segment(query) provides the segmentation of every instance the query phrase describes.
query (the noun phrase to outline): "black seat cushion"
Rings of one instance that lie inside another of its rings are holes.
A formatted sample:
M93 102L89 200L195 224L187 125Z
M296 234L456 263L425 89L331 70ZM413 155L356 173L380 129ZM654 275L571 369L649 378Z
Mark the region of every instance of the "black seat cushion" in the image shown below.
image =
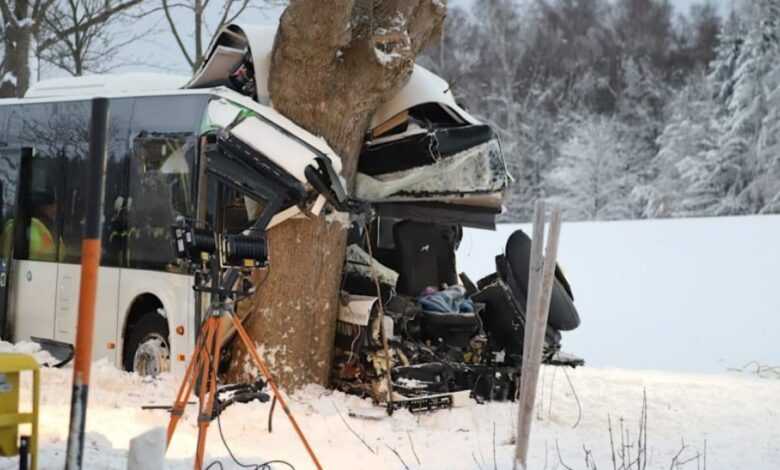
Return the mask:
M556 266L556 278L554 282L551 298L548 322L548 326L561 331L569 331L579 327L580 319L568 289L560 269ZM508 282L510 287L520 289L523 297L527 296L529 280L529 271L531 248L531 239L521 230L517 230L510 237L506 246L506 259L512 273L506 273L507 276L511 275L516 283ZM498 271L501 275L501 267Z
M468 348L470 340L479 332L479 321L477 317L478 314L473 312L436 312L423 310L419 315L421 334L421 339L460 348Z
M428 286L454 285L458 283L455 252L460 239L460 227L447 225L442 225L405 220L393 225L393 237L399 261L399 279L397 285L397 291L402 294L416 297Z
M496 278L495 282L485 287L471 298L476 302L484 303L485 307L480 316L483 328L488 338L487 350L488 354L504 351L504 360L500 362L506 365L521 365L525 327L525 307L526 299L522 294L518 297L503 280ZM560 346L561 336L559 332L548 325L545 332L545 341L549 348L556 349Z

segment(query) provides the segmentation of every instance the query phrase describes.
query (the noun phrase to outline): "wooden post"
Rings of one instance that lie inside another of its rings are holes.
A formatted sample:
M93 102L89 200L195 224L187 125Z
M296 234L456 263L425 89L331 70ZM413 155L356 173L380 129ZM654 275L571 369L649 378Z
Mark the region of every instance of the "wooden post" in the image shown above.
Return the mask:
M545 209L545 205L543 200L537 200L534 205L534 211L533 215L531 255L529 266L529 278L527 296L526 315L524 329L523 352L522 358L529 357L529 350L535 317L531 312L538 306L541 285L544 239Z
M558 245L562 218L559 210L553 211L548 232L546 252L542 263L541 253L543 244L544 204L538 200L535 205L529 281L529 292L526 315L526 324L524 340L524 351L521 375L521 387L518 411L518 423L514 466L514 470L527 470L527 460L533 411L542 355L555 271Z
M84 235L82 245L81 275L74 363L70 421L65 467L68 470L81 469L83 464L83 448L92 356L95 307L101 250L101 220L104 196L109 110L109 103L107 98L93 98L92 103L89 155L87 170Z

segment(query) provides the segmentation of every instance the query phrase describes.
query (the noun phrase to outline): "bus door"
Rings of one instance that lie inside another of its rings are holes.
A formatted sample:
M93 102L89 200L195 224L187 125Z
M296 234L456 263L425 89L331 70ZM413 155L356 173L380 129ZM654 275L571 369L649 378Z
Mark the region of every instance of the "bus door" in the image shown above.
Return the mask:
M126 100L112 100L110 106L110 118L108 152L106 165L104 215L103 219L101 260L98 276L93 343L93 360L106 358L111 362L116 361L119 285L120 270L119 265L122 240L121 228L117 228L121 218L117 211L121 209L122 201L117 199L124 193L125 157L127 152L128 124L133 103ZM85 194L89 147L88 134L75 132L77 139L67 140L61 148L60 185L63 195L60 205L60 243L59 266L56 284L55 323L54 340L72 345L75 341L77 322L81 274L81 246L83 234L85 200L99 195ZM90 101L63 103L58 113L76 129L88 129L91 117Z
M14 243L12 314L13 341L28 341L34 337L54 339L54 310L56 295L55 289L58 275L59 232L57 223L59 194L55 180L59 169L57 155L45 148L22 149L22 170L19 182L19 200L14 225L15 238Z
M14 221L17 211L18 187L22 159L21 149L0 149L0 223L2 250L0 254L0 338L7 341L11 341L11 314L12 272L14 237Z

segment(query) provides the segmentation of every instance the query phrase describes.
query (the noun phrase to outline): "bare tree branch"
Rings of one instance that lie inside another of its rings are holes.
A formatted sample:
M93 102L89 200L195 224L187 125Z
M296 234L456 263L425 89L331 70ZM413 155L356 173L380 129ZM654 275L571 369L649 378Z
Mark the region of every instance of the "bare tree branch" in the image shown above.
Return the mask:
M157 13L163 12L166 7L162 5L149 8L144 10L136 14L135 17L137 19L144 18L153 15ZM168 3L167 8L172 11L172 10L180 8L189 8L189 5L185 3Z
M126 10L139 3L139 0L131 0L112 4L103 0L64 0L50 7L41 22L41 34L46 36L46 40L39 40L36 55L39 60L61 69L77 77L87 71L104 73L117 66L117 62L105 59L118 57L124 47L137 40L147 32L126 34L118 27Z
M220 22L217 28L218 29L225 25L233 22L245 11L249 4L249 0L243 0L237 12L228 18L229 13L233 6L236 2L236 0L231 0L226 3Z
M167 0L162 0L165 17L169 25L180 50L184 56L188 64L192 67L194 66L194 62L191 58L180 36L177 28L171 16L170 11Z
M68 29L58 32L62 35L68 35L76 33L77 30L84 30L105 22L119 13L123 12L136 5L142 4L143 0L128 0L112 7L106 8L99 13L93 16L82 24L76 25ZM39 48L42 50L47 48L60 39L57 37L50 37L39 44ZM108 5L109 1L105 3Z
M12 11L9 4L6 0L2 0L0 3L0 11L5 19L4 26L9 23L12 27L17 28L19 27L19 20Z

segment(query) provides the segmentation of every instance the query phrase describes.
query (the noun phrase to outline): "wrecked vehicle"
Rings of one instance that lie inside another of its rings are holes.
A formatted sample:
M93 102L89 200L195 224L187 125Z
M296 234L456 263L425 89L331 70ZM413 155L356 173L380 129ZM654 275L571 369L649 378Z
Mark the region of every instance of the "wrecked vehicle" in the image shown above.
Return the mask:
M394 401L424 397L440 398L411 404L419 410L453 405L455 391L480 400L512 400L516 395L521 362L529 263L530 239L520 230L509 238L505 252L496 256L496 273L474 283L456 268L456 252L464 226L493 230L511 180L495 131L457 105L446 81L417 65L407 85L374 114L360 154L353 199L371 204L371 218L353 217L343 274L342 303L337 328L332 383L336 388L386 402L390 385ZM225 86L261 102L268 102L267 80L274 29L230 24L215 37L201 69L187 86L194 87ZM573 293L561 270L557 269L546 336L544 362L575 367L584 361L560 352L561 331L576 329L580 320L573 303ZM330 201L344 205L346 194L331 194Z
M447 83L419 66L405 89L376 113L358 162L357 196L372 201L376 216L365 226L353 226L344 273L344 289L351 299L343 308L337 330L337 357L333 373L334 385L340 389L386 401L388 384L384 378L389 369L395 401L410 401L415 410L452 406L456 399L441 400L441 394L466 393L478 401L515 399L522 357L531 239L519 229L509 238L504 253L496 256L496 272L475 283L464 273L457 274L456 253L464 227L494 229L509 181L499 142L491 128L470 116L453 101ZM547 330L544 359L547 364L578 366L584 361L560 352L560 332L574 329L580 324L571 289L561 270L557 269ZM381 336L382 318L389 346L386 358ZM414 398L436 396L435 403Z
M170 243L169 227L184 220L201 220L218 230L237 234L259 219L264 229L304 213L319 215L327 204L342 212L370 205L370 216L355 215L349 236L332 379L333 387L385 402L392 386L394 401L447 394L444 398L415 403L419 410L453 405L455 392L482 400L506 400L515 397L521 361L527 285L529 239L521 232L514 233L496 259L496 273L475 283L457 270L455 255L464 227L494 229L510 182L499 140L493 129L457 105L446 81L417 65L407 85L374 115L361 152L354 192L348 196L340 178L341 160L324 140L302 129L271 107L266 86L274 29L228 25L215 36L200 70L179 90L152 93L149 89L112 95L96 84L92 94L108 94L116 127L107 172L104 254L99 283L105 287L97 308L106 313L97 322L95 336L96 358L105 357L124 369L154 373L167 370L181 373L192 349L206 301L192 298L192 280L172 256L158 247ZM69 344L75 335L75 317L65 315L67 302L54 298L55 291L73 292L74 253L50 254L49 259L24 259L21 249L5 261L19 280L23 271L52 272L12 286L14 302L3 315L3 338L26 339L33 335ZM9 101L3 122L8 123L5 139L15 148L33 147L37 154L48 155L39 142L55 141L50 135L15 135L11 132L45 129L63 133L73 126L85 128L85 100L66 96L85 92L82 84L60 82L30 90L34 100ZM583 361L560 353L561 333L580 324L569 283L558 269L548 325L545 362L573 366ZM59 163L40 167L39 184L58 188L50 199L67 205L65 182L56 175ZM14 316L18 304L36 305L38 316ZM59 220L63 227L78 226L77 218ZM8 182L20 164L10 162Z

